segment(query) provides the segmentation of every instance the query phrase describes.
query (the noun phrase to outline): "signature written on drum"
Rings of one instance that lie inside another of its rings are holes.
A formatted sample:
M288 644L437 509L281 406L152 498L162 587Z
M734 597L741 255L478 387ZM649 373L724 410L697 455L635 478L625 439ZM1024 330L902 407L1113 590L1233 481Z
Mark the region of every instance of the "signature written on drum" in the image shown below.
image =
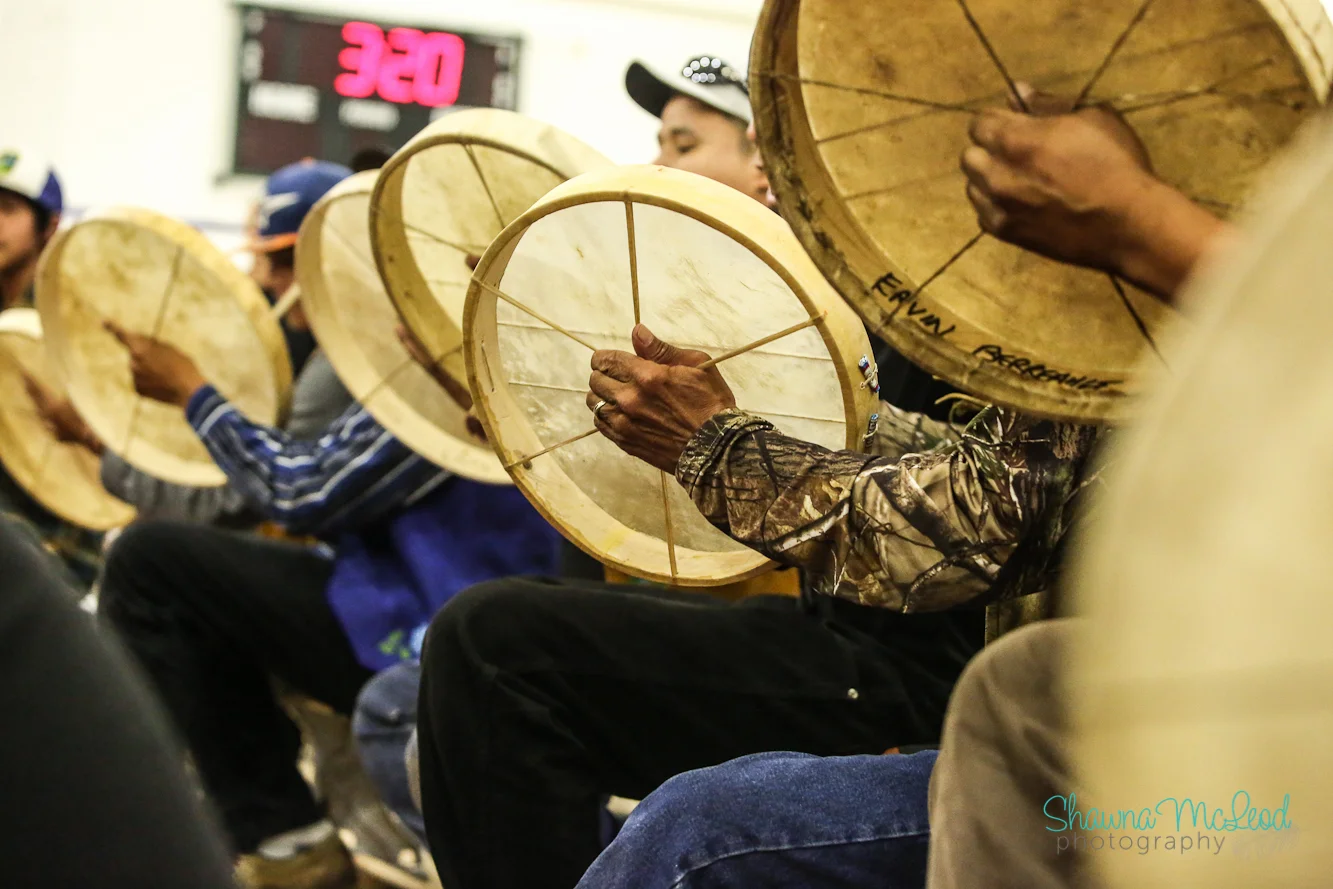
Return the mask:
M887 273L877 280L871 289L893 306L895 316L905 306L905 317L918 323L938 337L946 337L957 329L955 324L944 328L942 319L921 305L916 298L913 291L903 288L903 283L894 273Z
M1001 346L988 344L974 349L972 354L982 359L983 363L995 364L1019 375L1040 382L1047 382L1083 391L1105 391L1109 393L1118 393L1117 387L1122 384L1123 380L1104 380L1059 370L1046 365L1018 355L1006 353Z

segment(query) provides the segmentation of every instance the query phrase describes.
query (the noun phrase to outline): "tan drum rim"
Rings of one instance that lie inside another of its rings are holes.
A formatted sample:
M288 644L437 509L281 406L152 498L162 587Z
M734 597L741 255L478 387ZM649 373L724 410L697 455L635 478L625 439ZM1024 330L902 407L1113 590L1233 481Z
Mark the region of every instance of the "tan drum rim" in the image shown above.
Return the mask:
M256 284L229 260L202 233L183 222L148 209L116 206L89 212L76 225L59 231L43 252L37 271L37 297L36 301L53 370L76 409L113 452L120 453L121 443L109 441L108 429L99 427L101 417L79 377L74 376L69 364L69 342L59 302L58 263L78 227L91 223L120 223L138 226L170 241L220 280L249 321L268 356L277 395L277 417L260 419L280 422L288 409L292 383L292 368L280 327L271 317L271 311ZM173 483L203 487L217 487L227 483L226 475L215 465L190 464L162 479ZM138 470L159 477L152 467L137 465Z
M409 231L401 219L402 197L406 167L424 151L447 145L478 146L508 153L540 167L563 179L569 176L544 160L502 141L485 137L475 137L464 132L438 133L411 146L411 150L397 152L382 169L370 198L370 224L372 255L389 297L404 323L411 329L410 314L401 310L401 293L413 291L428 293L432 290L410 255L403 255L407 249L405 243L390 245L398 231ZM442 334L456 342L435 358L442 370L460 382L466 382L467 376L461 357L464 335L449 319L447 313L437 307L428 312L435 318L435 338ZM390 221L391 211L398 212L399 222ZM385 204L391 198L391 207Z
M786 159L793 156L816 157L817 144L811 131L800 122L808 119L799 72L793 64L797 52L801 0L766 0L757 23L751 50L749 76L758 140L772 189L789 224L820 270L873 331L923 369L963 389L973 390L975 380L984 380L988 399L1031 415L1055 420L1094 423L1116 423L1132 417L1136 410L1136 398L1059 389L1046 392L1019 384L1019 378L990 363L971 363L932 337L907 325L888 323L886 312L866 295L866 286L853 267L895 267L842 202L833 197L836 191L826 172L821 175L821 195L811 197L811 184L801 180ZM1282 51L1304 74L1316 97L1323 86L1308 62L1291 45L1292 30L1277 18L1271 0L1255 0L1282 33ZM778 80L790 82L790 88L779 87ZM989 107L978 102L977 111ZM837 232L836 243L829 233Z
M96 532L103 532L127 524L135 518L136 512L133 506L116 498L108 492L100 491L100 496L121 505L123 509L112 512L112 520L104 522L88 522L86 516L76 514L66 509L60 499L45 497L42 491L29 488L19 477L0 451L0 464L4 464L13 479L39 504L59 518L74 525ZM32 329L32 324L26 323L30 318L40 329L40 323L35 309L19 308L0 312L0 340L5 336L24 337L40 347L45 347L39 330ZM15 317L11 313L16 311L28 316L20 319L20 327L11 323ZM8 351L0 344L0 355L5 355ZM15 356L14 363L19 363Z
M345 342L355 338L338 323L324 324L339 313L322 274L323 220L334 201L360 193L338 186L315 205L304 222L302 231L314 231L315 225L320 227L319 236L298 242L297 259L298 279L303 282L303 296L315 310L307 312L313 333L351 394L384 427L410 449L423 456L438 453L447 438L450 452L457 450L459 457L454 466L442 467L462 476L489 484L510 485L510 478L496 460L479 449L470 448L433 426L413 410L405 398L386 384L388 378L369 388L361 382L376 374L376 370L358 347L345 348L336 362L326 341L327 336ZM379 417L375 405L379 399L393 400L394 429L390 429ZM340 368L345 364L355 366L355 373L346 378Z
M546 216L580 205L607 202L630 205L636 203L659 207L694 219L741 244L779 276L807 312L834 360L845 411L855 403L863 381L851 375L846 358L828 324L827 313L820 310L805 286L772 253L753 238L728 223L682 201L647 191L615 187L569 194L548 195L506 227L482 256L469 286L464 319L466 363L469 387L475 395L499 392L484 354L478 320L485 292L482 284L499 287L489 280L493 268L502 261L506 265L527 229ZM774 569L778 565L752 550L712 556L740 561L761 560L756 565L711 581L651 572L597 550L586 538L554 515L520 468L538 455L521 455L503 444L498 433L498 422L486 397L476 397L476 413L514 483L548 522L587 553L624 573L665 584L687 587L706 587L748 580ZM862 449L868 417L848 417L846 449ZM553 194L567 189L578 177L553 190ZM628 532L632 536L654 539L639 532Z

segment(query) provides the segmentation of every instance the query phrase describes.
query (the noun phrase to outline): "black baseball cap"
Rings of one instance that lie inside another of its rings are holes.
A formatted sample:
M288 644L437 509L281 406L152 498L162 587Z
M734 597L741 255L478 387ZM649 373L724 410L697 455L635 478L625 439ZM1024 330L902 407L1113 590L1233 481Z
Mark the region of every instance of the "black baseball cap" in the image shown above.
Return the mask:
M628 67L625 78L626 91L641 108L659 118L667 102L676 95L686 95L719 112L749 124L752 118L748 89L744 72L715 56L706 55L691 58L677 72L667 73L657 69L645 62L636 60Z

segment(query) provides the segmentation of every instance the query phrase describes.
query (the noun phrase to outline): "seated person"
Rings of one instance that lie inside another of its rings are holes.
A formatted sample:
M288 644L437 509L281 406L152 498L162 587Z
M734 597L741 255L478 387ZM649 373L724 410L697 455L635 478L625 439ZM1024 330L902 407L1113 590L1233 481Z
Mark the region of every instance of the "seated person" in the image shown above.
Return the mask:
M925 887L929 844L932 888L1059 885L1039 877L1044 869L1061 870L1073 856L1057 862L1043 827L1041 802L1068 789L1054 721L1054 672L1065 633L1058 621L1020 630L983 652L965 671L950 702L938 772L926 793L936 754L815 758L798 754L761 754L675 777L643 801L618 837L585 874L579 889L653 888L678 886ZM1100 108L1044 120L1020 115L985 115L973 125L978 147L969 149L963 163L973 181L971 197L986 230L1054 257L1128 276L1168 298L1217 229L1216 221L1150 176L1141 147L1120 121ZM1019 781L1041 793L1019 794Z
M762 169L757 148L748 130L751 112L743 81L720 59L716 69L732 73L713 83L699 84L687 77L663 77L637 61L626 72L626 87L631 97L644 109L660 119L659 152L654 163L695 173L725 184L756 200L768 201L768 181ZM388 671L367 686L353 724L369 771L401 820L420 835L424 835L424 824L411 796L403 755L416 724L419 666L411 663ZM567 578L576 576L604 579L603 567L569 544L560 575ZM438 372L423 349L407 338L418 359L466 407L470 407L471 397Z
M0 142L0 310L33 305L35 275L42 252L58 230L63 209L63 191L54 170L32 151L10 148ZM74 527L42 507L0 465L0 512L14 519L60 563L59 571L64 575L62 588L85 589L95 581L101 562L100 549L101 535Z
M413 658L412 640L440 606L458 591L484 579L552 571L559 537L514 488L479 484L449 475L411 452L355 404L310 443L250 421L204 380L191 360L172 346L111 326L129 352L139 394L180 407L208 450L252 509L296 535L318 535L326 543L312 547L186 523L140 522L125 530L108 554L99 610L147 671L190 748L198 773L220 812L245 887L352 886L356 878L347 852L295 766L300 733L274 699L270 676L340 713L348 715L362 686L378 671Z
M119 646L99 633L74 604L74 592L64 585L58 568L17 523L0 516L0 659L0 706L10 715L0 745L0 784L9 813L0 841L5 885L16 887L101 887L105 889L175 888L222 889L234 886L220 833L179 769L179 750L159 707Z
M599 803L607 794L639 800L676 774L771 749L819 755L878 754L889 748L937 743L949 694L963 666L984 643L984 605L1045 590L1096 430L985 409L964 438L942 423L883 404L872 453L834 452L780 434L764 421L736 409L720 373L695 369L706 357L662 342L641 326L633 334L635 353L596 352L588 400L600 431L628 452L673 475L715 526L773 559L806 570L810 594L799 600L761 595L734 604L665 589L513 580L482 584L453 599L433 621L423 657L419 742L422 796L430 846L444 883L454 889L569 887L577 882L599 851ZM744 90L734 75L701 88Z
M228 527L246 527L258 520L235 485L200 488L165 482L135 468L104 447L67 400L56 399L32 380L28 388L53 433L61 440L80 444L101 456L101 482L107 491L137 508L139 520L163 519L189 521ZM257 281L266 293L285 293L295 283L294 243L302 221L315 204L327 191L351 173L348 169L328 163L302 162L282 168L267 179L255 240L250 245L262 274ZM313 440L353 402L321 351L311 353L295 382L284 432L297 441ZM283 318L285 328L308 329L298 303Z
M752 114L744 74L713 54L687 60L678 75L658 71L643 62L632 62L625 75L626 90L639 107L660 119L659 154L653 163L702 175L732 187L777 209L753 134ZM949 407L937 403L954 388L922 371L874 335L870 334L881 386L881 398L902 409L946 420Z

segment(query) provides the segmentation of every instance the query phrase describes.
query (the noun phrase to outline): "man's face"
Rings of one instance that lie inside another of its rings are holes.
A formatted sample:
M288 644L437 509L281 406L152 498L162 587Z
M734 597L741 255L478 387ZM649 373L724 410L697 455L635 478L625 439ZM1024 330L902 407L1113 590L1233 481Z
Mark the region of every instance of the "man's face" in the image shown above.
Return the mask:
M15 193L0 188L0 273L7 273L30 261L38 254L44 241L44 233L38 230L37 216L29 202Z
M764 201L768 192L767 178L757 162L757 149L734 121L689 97L678 95L667 101L661 116L662 125L659 134L660 153L655 163L705 176L735 189L757 200Z

